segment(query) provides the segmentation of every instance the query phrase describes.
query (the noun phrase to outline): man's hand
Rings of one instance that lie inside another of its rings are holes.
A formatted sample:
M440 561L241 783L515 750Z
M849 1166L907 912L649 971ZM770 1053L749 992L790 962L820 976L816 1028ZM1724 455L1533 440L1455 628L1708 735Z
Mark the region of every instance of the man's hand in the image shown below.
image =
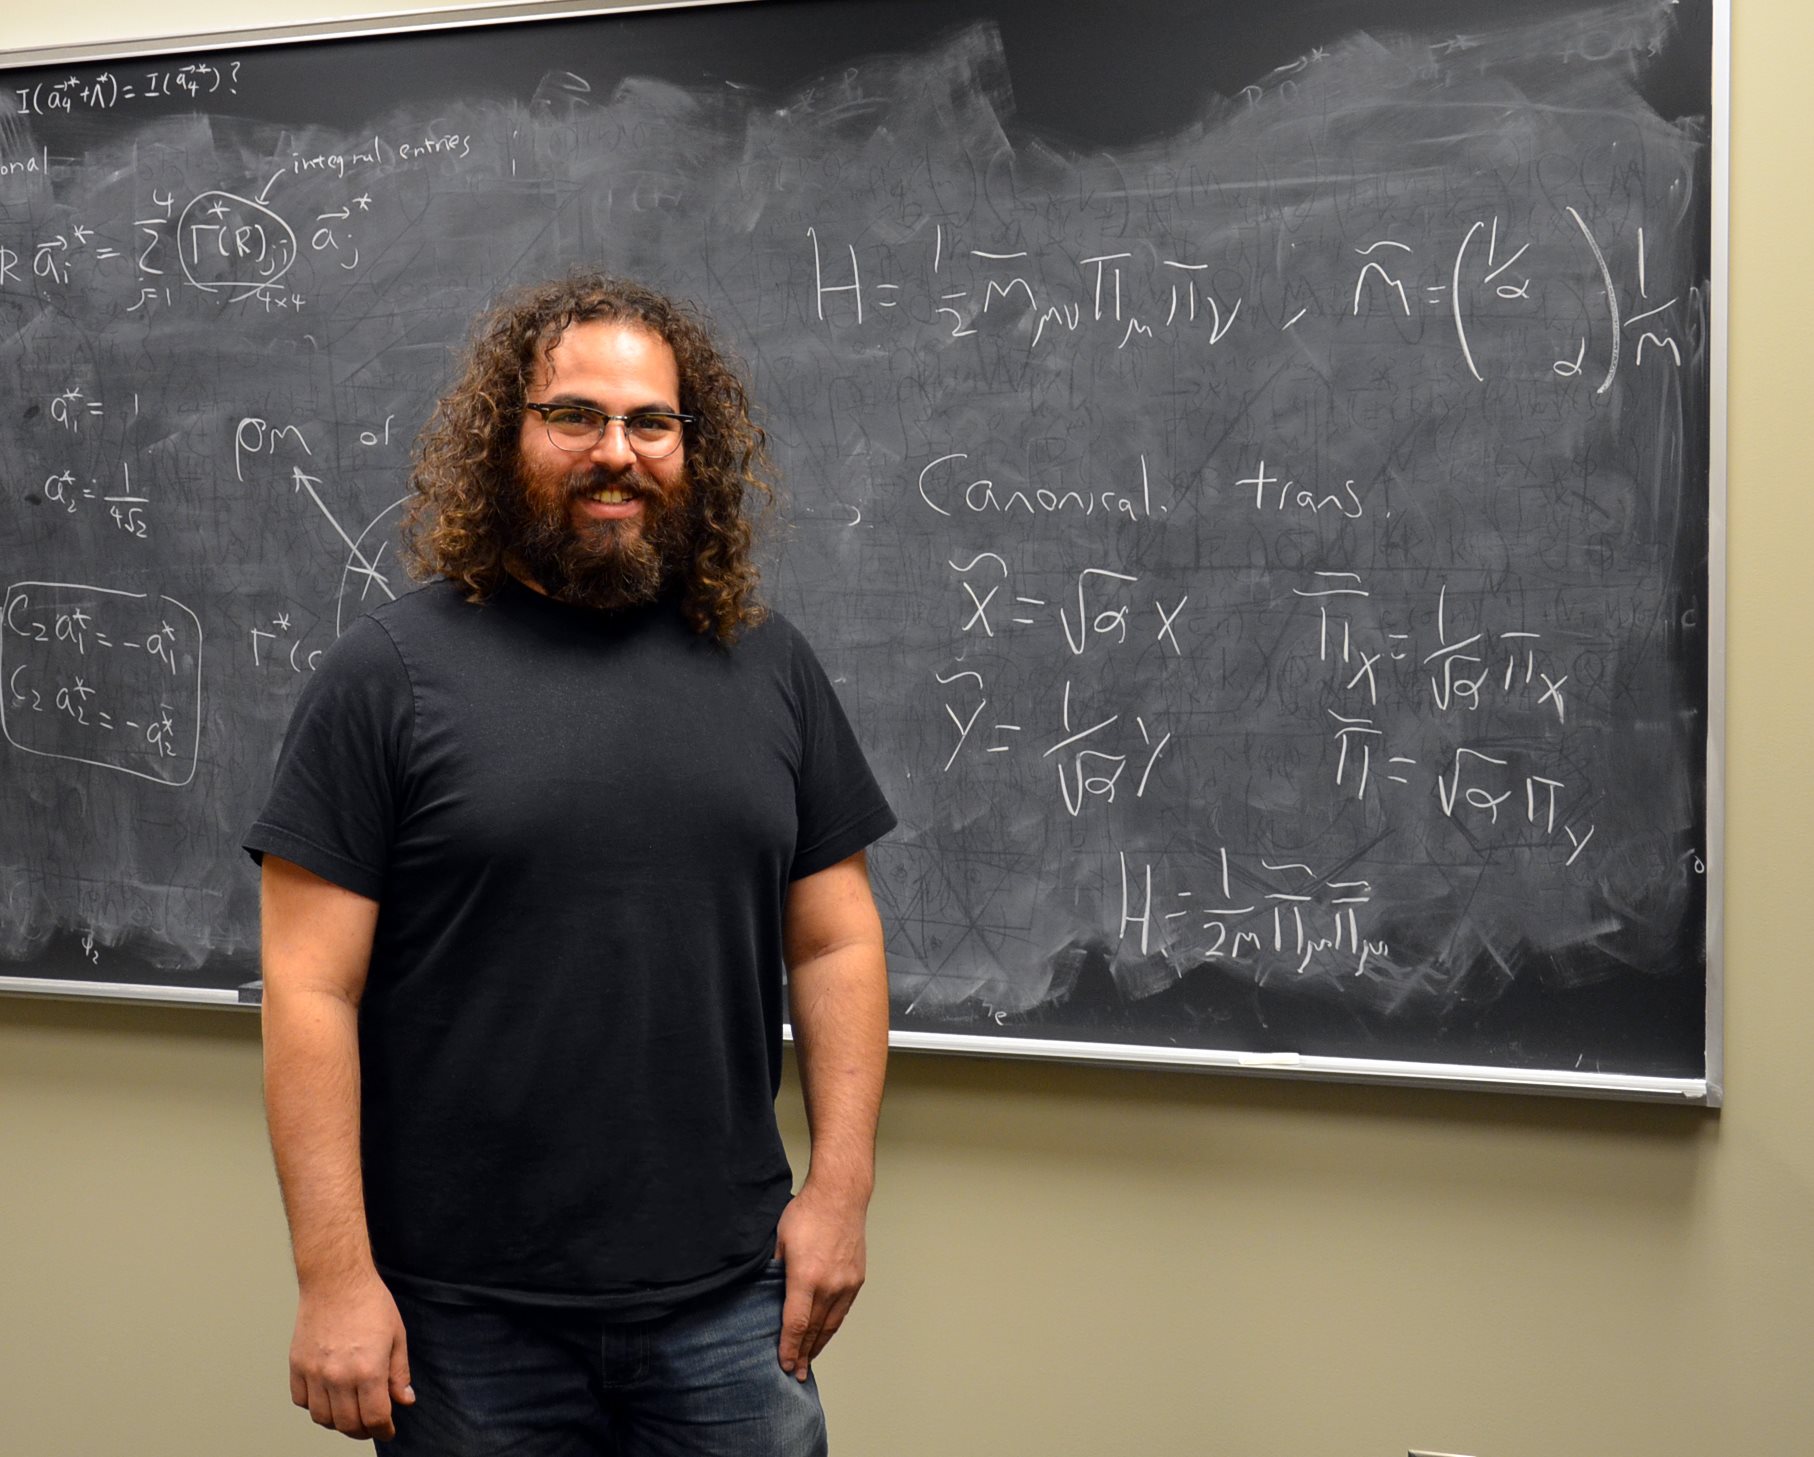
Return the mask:
M413 1404L404 1327L393 1298L375 1271L367 1277L321 1289L303 1289L290 1356L290 1384L293 1403L306 1409L317 1424L356 1439L391 1439L395 1434L392 1407Z
M864 1202L815 1194L809 1183L786 1207L779 1222L775 1256L786 1264L786 1290L778 1355L782 1369L803 1382L809 1378L811 1361L825 1348L842 1323L864 1281L866 1262Z

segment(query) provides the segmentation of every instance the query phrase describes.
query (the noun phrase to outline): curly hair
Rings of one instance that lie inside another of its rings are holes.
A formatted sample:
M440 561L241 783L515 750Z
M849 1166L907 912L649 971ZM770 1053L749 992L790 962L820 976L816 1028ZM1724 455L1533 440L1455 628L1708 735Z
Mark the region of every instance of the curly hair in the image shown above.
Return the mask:
M753 560L754 535L773 504L765 432L751 418L746 390L690 309L637 284L596 272L584 272L510 292L475 322L461 377L439 402L414 447L411 483L415 494L402 522L403 550L413 575L439 575L463 584L469 601L484 601L506 577L510 493L515 492L521 412L533 373L572 325L594 320L644 329L670 346L679 368L681 412L698 417L686 432L686 464L699 531L697 546L681 582L681 609L694 631L726 643L767 615L755 598L759 575Z

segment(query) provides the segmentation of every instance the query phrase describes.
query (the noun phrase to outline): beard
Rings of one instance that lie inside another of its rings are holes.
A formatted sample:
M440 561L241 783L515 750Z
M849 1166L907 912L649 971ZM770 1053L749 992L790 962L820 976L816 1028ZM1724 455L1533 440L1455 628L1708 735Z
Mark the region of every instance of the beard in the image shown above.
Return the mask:
M510 555L548 595L567 604L602 611L617 611L650 603L682 577L693 556L699 536L696 496L690 489L663 488L637 467L614 472L595 466L544 473L519 464L508 514ZM573 505L579 500L608 487L632 493L644 506L639 517L625 520L574 520Z

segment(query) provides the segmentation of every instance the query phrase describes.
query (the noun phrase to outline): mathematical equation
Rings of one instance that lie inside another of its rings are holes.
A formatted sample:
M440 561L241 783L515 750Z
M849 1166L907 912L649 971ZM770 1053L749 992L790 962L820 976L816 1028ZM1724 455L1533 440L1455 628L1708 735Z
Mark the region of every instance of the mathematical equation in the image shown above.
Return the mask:
M1356 875L1352 862L1319 872L1306 862L1270 860L1263 856L1231 857L1227 847L1218 847L1207 885L1184 883L1156 889L1152 861L1130 861L1125 851L1117 854L1119 872L1117 937L1144 956L1185 951L1202 960L1253 964L1262 986L1272 965L1285 964L1298 977L1316 968L1358 978L1372 974L1386 981L1394 971L1390 939L1369 937L1360 920L1376 897L1374 882Z
M236 95L243 63L236 60L219 67L204 61L186 63L173 68L124 71L104 70L88 76L72 75L59 80L12 88L19 112L27 116L65 114L81 110L108 111L136 100L167 98L193 100L216 95Z
M18 582L6 588L0 614L0 724L11 747L31 754L83 763L171 786L188 785L196 773L201 729L202 631L198 615L176 599L76 583Z
M281 207L269 196L278 181L296 174L287 165L255 192L207 188L185 196L174 187L151 187L144 214L126 221L89 222L77 217L27 243L0 242L0 286L29 279L48 298L60 299L70 290L106 291L123 283L135 295L123 314L148 319L174 307L184 291L229 303L257 302L266 313L303 310L311 302L292 275L304 259L315 265L307 274L317 281L361 269L363 220L375 204L371 187L346 190L344 196L314 188L299 222L292 206ZM408 155L423 156L431 153L408 147Z
M1347 606L1372 595L1357 573L1316 571L1291 596L1317 605L1313 655L1323 674L1301 676L1304 692L1275 687L1275 703L1302 723L1321 719L1329 736L1331 785L1345 797L1376 801L1422 770L1427 794L1445 817L1482 816L1495 827L1520 795L1527 823L1563 844L1571 866L1595 834L1591 821L1577 829L1571 817L1593 798L1562 777L1514 768L1513 755L1455 744L1437 765L1393 749L1381 704L1411 709L1415 723L1462 726L1489 704L1517 716L1526 733L1516 757L1522 763L1557 749L1530 736L1547 724L1558 737L1567 727L1571 674L1552 661L1541 632L1522 627L1453 630L1446 583L1438 589L1434 606L1435 645L1416 644L1410 631L1389 631L1375 613L1357 623ZM1093 657L1131 649L1141 663L1176 664L1201 684L1206 665L1180 663L1218 635L1219 623L1185 616L1192 593L1150 584L1140 574L1103 566L1082 567L1061 597L1012 591L1007 558L989 551L965 561L947 560L957 592L950 621L956 638L994 641L1017 630L1058 631L1065 657L1085 671ZM1091 798L1110 805L1127 787L1140 799L1173 737L1153 715L1085 712L1067 676L1058 717L1038 755L1056 766L1060 805L1074 819ZM986 662L966 646L947 671L934 671L954 738L937 772L948 775L962 754L1012 757L1023 751L1021 714L984 721L993 700Z
M152 532L152 499L142 478L135 482L132 459L123 458L105 468L113 472L107 479L67 464L27 483L21 495L28 505L49 505L65 516L77 516L90 506L103 512L115 531L140 542L150 539ZM106 401L98 392L76 383L56 392L48 399L47 406L33 405L31 413L43 412L61 434L99 442L110 419ZM139 417L139 394L135 391L123 422L128 425Z
M1641 225L1632 246L1636 304L1627 307L1601 241L1577 206L1567 205L1557 216L1562 236L1514 238L1498 216L1470 218L1441 251L1391 236L1366 237L1341 249L1351 260L1339 278L1319 281L1299 271L1260 291L1250 267L1168 256L1157 242L1080 256L962 246L960 230L936 222L927 260L903 258L899 248L822 240L816 225L805 228L812 269L811 304L813 320L831 329L881 328L891 318L909 318L956 341L986 334L1021 344L1031 353L1081 332L1105 333L1118 352L1166 336L1192 336L1211 349L1233 336L1251 349L1257 332L1285 335L1314 315L1327 326L1382 315L1419 323L1429 317L1450 333L1458 357L1476 382L1485 383L1486 340L1551 332L1552 315L1575 321L1544 366L1558 382L1590 376L1597 396L1609 392L1625 359L1633 369L1662 362L1679 369L1701 299L1697 288L1659 302L1651 300L1647 240ZM1538 242L1573 307L1549 308L1529 255ZM1578 299L1581 277L1588 276L1606 307L1604 327L1589 327ZM929 278L929 291L910 290L900 277ZM1566 257L1561 244L1572 238L1578 257Z

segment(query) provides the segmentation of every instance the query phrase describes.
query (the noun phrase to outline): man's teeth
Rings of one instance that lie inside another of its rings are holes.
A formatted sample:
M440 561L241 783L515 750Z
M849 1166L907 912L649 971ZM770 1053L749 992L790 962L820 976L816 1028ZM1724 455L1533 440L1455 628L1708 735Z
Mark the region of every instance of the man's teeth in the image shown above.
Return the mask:
M607 488L591 494L589 498L597 502L608 504L623 504L631 499L630 494L620 489L614 488Z

